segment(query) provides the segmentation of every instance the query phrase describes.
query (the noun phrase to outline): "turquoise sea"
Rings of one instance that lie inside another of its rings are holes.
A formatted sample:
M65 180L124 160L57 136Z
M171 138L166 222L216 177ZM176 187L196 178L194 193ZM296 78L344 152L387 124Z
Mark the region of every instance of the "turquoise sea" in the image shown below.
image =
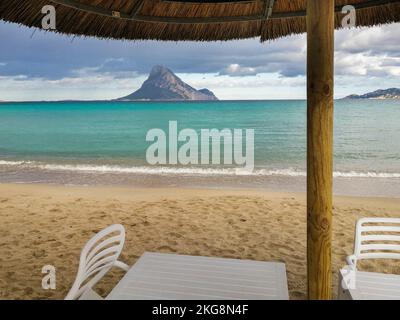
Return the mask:
M306 140L306 101L220 101L215 102L93 102L23 103L0 103L0 182L84 184L131 184L141 186L205 186L258 187L270 189L303 191L305 178ZM335 104L335 187L337 193L400 196L400 100L337 100ZM160 128L168 132L168 121L178 121L178 129L192 128L200 133L200 129L255 129L255 171L246 175L237 175L233 168L221 166L152 166L146 163L146 150L151 143L146 142L146 133L153 128Z

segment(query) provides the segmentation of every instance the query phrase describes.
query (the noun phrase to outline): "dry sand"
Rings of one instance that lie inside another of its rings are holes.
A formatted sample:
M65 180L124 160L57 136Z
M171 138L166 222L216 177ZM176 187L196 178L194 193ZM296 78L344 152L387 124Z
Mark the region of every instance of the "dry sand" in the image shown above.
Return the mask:
M78 187L31 185L0 185L0 299L63 299L76 276L80 251L88 239L99 230L113 223L123 223L127 232L127 238L121 259L131 265L146 251L260 260L264 261L273 260L286 262L290 294L291 299L304 299L306 295L306 232L305 195L262 192L254 190L141 189L109 187ZM334 201L334 243L333 247L334 269L334 295L337 289L337 271L347 255L352 253L355 219L366 216L400 217L400 199L336 197ZM41 268L49 263L57 268L57 290L46 291L41 288ZM364 265L365 269L393 273L400 273L399 265L386 260ZM98 286L98 293L105 294L118 282L123 273L113 270Z

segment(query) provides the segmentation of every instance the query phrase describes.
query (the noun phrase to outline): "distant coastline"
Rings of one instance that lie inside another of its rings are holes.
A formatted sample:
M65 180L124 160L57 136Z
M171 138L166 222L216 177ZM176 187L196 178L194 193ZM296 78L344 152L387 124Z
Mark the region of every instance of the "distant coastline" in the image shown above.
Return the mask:
M243 102L250 101L248 102L265 101L306 101L306 98L300 99L295 99L291 98L287 99L230 99L208 100L187 100L168 98L170 99L137 99L133 100L117 98L111 99L89 100L72 100L68 99L62 100L37 100L15 101L10 101L0 100L0 104L17 103L148 103L146 102L153 103L196 103L201 102L214 103L219 101L228 102ZM358 95L356 94L352 94L345 97L335 99L335 101L348 100L400 100L400 89L396 88L391 88L389 89L380 89L367 93Z
M42 103L116 103L120 104L133 103L177 103L194 103L192 104L200 103L204 103L233 102L260 102L267 101L265 102L282 101L307 101L307 98L301 99L295 99L290 99L231 99L209 100L128 100L121 100L117 99L105 100L37 100L15 101L0 101L0 104L11 104ZM345 100L347 98L336 98L335 101Z
M128 100L122 100L117 99L113 100L40 100L28 101L30 100L22 101L1 101L0 103L6 104L11 103L15 104L20 103L81 103L118 103L122 104L131 103L189 103L200 103L204 102L207 103L230 102L244 102L249 101L247 102L268 101L306 101L306 99L229 99L223 100L225 99L215 100ZM335 100L341 100L340 98Z
M356 100L359 99L380 100L400 100L400 89L396 88L391 88L387 89L378 89L378 90L360 95L353 94L345 97L342 99L352 99Z

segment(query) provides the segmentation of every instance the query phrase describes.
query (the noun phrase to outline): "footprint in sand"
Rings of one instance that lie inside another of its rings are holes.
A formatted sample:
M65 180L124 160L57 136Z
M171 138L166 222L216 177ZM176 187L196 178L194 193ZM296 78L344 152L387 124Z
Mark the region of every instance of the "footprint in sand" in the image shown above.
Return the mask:
M168 234L171 235L171 236L176 238L180 238L183 236L181 234L172 232Z
M167 251L172 252L175 250L173 249L169 246L161 246L156 249L159 251Z
M179 244L175 241L173 240L167 240L167 243L172 246L175 246Z
M24 289L24 294L29 296L29 295L33 294L34 290L30 287L28 287Z
M46 252L45 250L36 250L33 252L33 256L36 258L39 258L45 256Z
M58 241L56 242L52 242L50 245L50 247L55 248L62 246L62 243Z

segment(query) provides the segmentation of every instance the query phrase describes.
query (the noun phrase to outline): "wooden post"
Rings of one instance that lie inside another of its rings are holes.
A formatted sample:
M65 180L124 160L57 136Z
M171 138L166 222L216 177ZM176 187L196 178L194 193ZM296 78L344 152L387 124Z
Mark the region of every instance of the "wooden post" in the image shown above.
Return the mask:
M307 235L308 281L308 293L309 299L331 299L332 289L331 244L332 236L332 199L333 153L333 98L334 76L334 13L335 7L334 0L307 0L307 96L308 102L307 113Z

